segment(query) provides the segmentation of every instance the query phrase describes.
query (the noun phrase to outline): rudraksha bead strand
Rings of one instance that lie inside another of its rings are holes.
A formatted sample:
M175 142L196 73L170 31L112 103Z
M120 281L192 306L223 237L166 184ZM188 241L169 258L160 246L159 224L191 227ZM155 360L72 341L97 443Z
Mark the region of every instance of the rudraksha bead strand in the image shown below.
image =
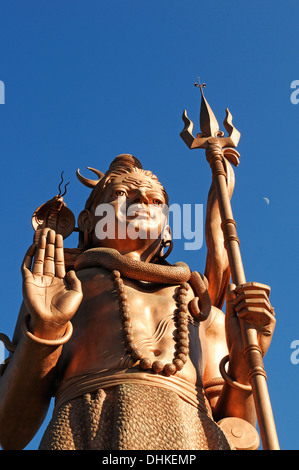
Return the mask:
M138 367L142 370L150 370L156 374L163 373L168 376L173 375L178 371L182 369L187 361L189 352L188 316L187 294L189 289L189 283L182 283L178 289L177 302L176 329L176 349L172 363L168 363L164 365L162 361L156 360L152 362L150 358L144 356L142 350L138 349L134 341L134 337L129 306L124 283L118 270L112 271L112 277L118 298L122 323L124 338L127 351L135 363L139 362Z

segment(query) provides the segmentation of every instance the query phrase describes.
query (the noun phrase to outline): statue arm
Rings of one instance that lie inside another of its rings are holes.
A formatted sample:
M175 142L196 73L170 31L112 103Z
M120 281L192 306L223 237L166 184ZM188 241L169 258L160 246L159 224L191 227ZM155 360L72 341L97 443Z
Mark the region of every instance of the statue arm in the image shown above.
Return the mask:
M204 375L204 384L210 383L221 377L219 369L219 364L223 357L230 353L230 357L238 358L241 360L235 361L230 365L227 373L241 383L248 384L247 372L239 346L240 345L232 346L229 352L225 330L225 315L217 308L213 307L212 312L213 318L206 332L207 342L207 363ZM256 424L256 417L253 397L251 392L241 390L237 390L230 385L224 382L220 393L209 400L211 404L215 421L228 417L238 417L250 422L254 427Z
M27 252L22 265L23 285L23 296L24 300L17 323L13 340L16 348L7 367L0 378L0 443L4 449L22 449L30 442L42 423L48 410L55 377L56 364L60 356L63 345L70 337L72 330L70 321L80 305L83 296L80 282L73 271L65 272L62 237L51 230L44 230L41 235L38 245L32 245Z
M208 358L204 379L205 383L219 376L219 363L223 357L229 354L228 376L240 384L249 386L248 369L244 359L242 337L239 320L246 321L249 327L257 331L258 344L263 357L265 355L271 342L276 322L274 312L269 300L270 287L266 285L254 282L249 282L240 286L230 284L227 290L226 301L226 315L214 307L212 313L214 317L206 330L208 354ZM251 390L232 387L229 383L225 382L218 399L213 399L214 416L217 421L225 417L239 417L256 426L256 416L253 395Z
M224 238L221 226L221 218L216 191L215 182L213 181L208 195L205 226L205 236L207 247L207 254L205 270L205 275L209 282L209 286L208 290L213 305L220 309L222 308L225 298L226 290L230 280L230 270L227 253L224 243ZM224 157L224 165L226 170L228 194L231 199L235 183L234 172L229 162Z
M22 304L13 340L13 344L18 344L4 372L0 378L0 443L3 449L11 449L15 450L22 449L27 445L37 432L45 417L50 403L55 373L55 367L61 353L62 346L56 347L44 345L33 341L21 332L21 324L25 319L28 313L24 304Z

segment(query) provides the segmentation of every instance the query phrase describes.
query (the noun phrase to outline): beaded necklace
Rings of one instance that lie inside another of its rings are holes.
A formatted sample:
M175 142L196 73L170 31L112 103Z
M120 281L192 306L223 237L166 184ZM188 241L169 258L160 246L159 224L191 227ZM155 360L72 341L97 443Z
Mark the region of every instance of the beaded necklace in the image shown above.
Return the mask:
M141 350L136 347L131 321L130 311L124 283L118 270L112 271L112 277L118 297L124 337L127 352L136 364L139 360L138 367L142 370L150 370L156 374L163 373L167 376L173 375L178 371L182 369L187 361L189 350L188 315L187 294L190 287L188 283L184 282L179 287L177 298L178 307L175 321L176 325L176 349L172 363L168 363L164 365L162 361L156 360L153 362L149 358L144 356Z

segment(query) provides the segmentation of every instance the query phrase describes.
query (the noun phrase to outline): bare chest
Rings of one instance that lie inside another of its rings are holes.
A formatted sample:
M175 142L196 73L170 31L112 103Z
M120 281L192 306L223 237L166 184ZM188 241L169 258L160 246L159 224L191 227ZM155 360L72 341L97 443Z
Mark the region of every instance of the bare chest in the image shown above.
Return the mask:
M201 348L200 341L199 324L189 315L188 304L194 295L191 288L182 290L179 286L154 285L125 279L115 280L107 271L99 270L86 277L82 276L83 302L73 320L74 332L72 341L68 347L67 359L69 368L82 371L86 368L109 369L131 367L133 362L141 358L146 358L152 363L157 360L163 363L170 363L181 354L185 354L185 363L189 354L189 342L192 341L192 351L196 358ZM183 315L185 320L181 321Z
M92 277L87 280L83 279L83 302L79 311L78 320L83 323L93 320L94 325L100 323L104 329L104 324L108 324L110 330L114 330L113 326L117 329L130 321L137 336L148 336L153 334L156 330L159 323L165 319L176 321L180 308L184 304L187 306L186 311L188 311L188 304L194 295L192 289L188 287L182 291L181 286L168 286L142 282L134 281L124 278L120 278L114 279L110 273L100 271Z

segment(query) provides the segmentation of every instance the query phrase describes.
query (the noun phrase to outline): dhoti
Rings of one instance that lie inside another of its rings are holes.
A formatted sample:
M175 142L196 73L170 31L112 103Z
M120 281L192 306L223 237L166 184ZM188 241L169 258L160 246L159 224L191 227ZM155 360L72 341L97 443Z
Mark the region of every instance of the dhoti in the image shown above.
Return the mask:
M174 391L158 386L154 386L137 383L126 382L111 387L98 389L64 401L54 409L52 418L40 444L40 450L211 450L229 450L231 447L223 432L212 419L202 406L196 406L181 397Z

